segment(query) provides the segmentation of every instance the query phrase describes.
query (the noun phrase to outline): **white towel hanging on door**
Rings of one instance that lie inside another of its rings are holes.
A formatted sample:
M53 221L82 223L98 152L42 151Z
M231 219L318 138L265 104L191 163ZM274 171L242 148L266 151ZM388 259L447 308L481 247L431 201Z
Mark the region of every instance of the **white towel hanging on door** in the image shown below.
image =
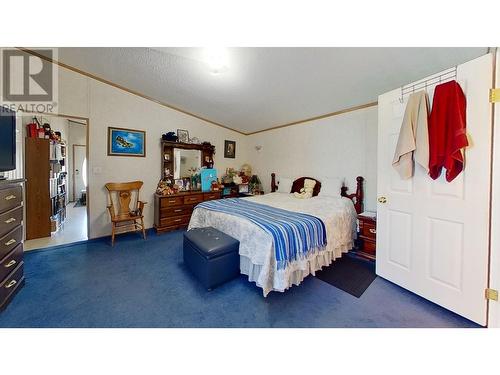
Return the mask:
M428 126L428 97L426 91L420 91L410 95L405 112L399 135L398 142L396 147L392 164L402 179L407 179L413 177L414 167L414 161L421 165L428 174L429 167L429 149Z

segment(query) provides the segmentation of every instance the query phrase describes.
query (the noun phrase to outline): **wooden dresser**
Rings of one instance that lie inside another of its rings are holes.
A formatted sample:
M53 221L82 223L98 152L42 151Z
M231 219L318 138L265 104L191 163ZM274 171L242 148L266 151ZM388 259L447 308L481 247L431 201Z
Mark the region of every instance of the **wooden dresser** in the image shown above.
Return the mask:
M24 285L23 262L23 189L22 180L0 180L0 310L4 309L12 298Z
M171 195L163 196L155 194L155 215L154 226L158 233L165 232L187 227L188 225L194 208L198 203L209 200L220 199L222 195L222 191L216 192L212 192L190 191Z

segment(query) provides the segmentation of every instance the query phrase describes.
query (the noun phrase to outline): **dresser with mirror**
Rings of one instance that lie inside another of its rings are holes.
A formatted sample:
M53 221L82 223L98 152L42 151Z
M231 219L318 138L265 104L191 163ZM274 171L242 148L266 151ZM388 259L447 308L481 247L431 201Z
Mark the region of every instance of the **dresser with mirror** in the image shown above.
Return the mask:
M176 194L166 195L155 194L155 210L154 227L158 233L170 231L186 227L188 224L195 205L206 200L220 199L222 192L201 192L201 186L192 183L190 178L194 171L202 167L213 168L214 162L215 146L208 144L195 144L161 141L162 153L162 178L169 178L177 182L185 188Z

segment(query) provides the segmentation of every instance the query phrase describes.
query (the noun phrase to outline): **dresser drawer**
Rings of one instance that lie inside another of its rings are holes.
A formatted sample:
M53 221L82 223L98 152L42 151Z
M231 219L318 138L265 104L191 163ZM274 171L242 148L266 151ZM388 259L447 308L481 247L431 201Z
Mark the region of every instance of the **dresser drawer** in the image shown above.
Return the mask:
M160 219L172 217L174 216L189 215L192 213L194 205L184 205L182 206L181 206L166 208L161 209L160 214Z
M16 186L9 188L0 190L0 212L3 212L13 208L20 205L22 201L22 186Z
M3 307L8 298L20 287L21 287L24 281L23 270L24 263L22 261L12 272L7 278L0 282L0 308Z
M376 227L374 223L365 221L361 223L360 224L360 228L361 236L373 239L377 238L376 237Z
M0 260L0 280L2 280L22 262L23 258L23 247L20 243L15 249L10 252L7 256Z
M22 242L23 229L21 225L6 234L2 237L0 237L0 260L11 251L15 247Z
M201 194L197 194L195 195L189 195L184 197L184 204L191 204L198 203L203 201L203 195Z
M164 218L160 220L160 224L162 227L165 226L186 225L188 224L190 219L191 215L185 215L181 216L177 216L166 218Z
M163 197L161 198L160 199L160 207L163 208L175 206L182 205L184 204L184 200L183 197Z
M0 236L2 236L10 231L17 226L22 223L23 210L23 206L18 207L10 210L1 214L0 215Z
M204 193L203 198L205 201L209 200L220 199L221 197L221 193L219 192L214 192L212 193Z

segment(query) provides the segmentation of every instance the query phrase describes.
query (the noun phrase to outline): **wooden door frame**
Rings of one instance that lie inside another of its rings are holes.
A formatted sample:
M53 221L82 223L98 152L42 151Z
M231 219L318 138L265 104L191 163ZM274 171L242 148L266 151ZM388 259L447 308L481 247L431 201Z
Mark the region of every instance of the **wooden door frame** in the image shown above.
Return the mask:
M73 144L72 147L72 174L73 172L72 179L72 188L73 196L74 200L76 200L75 187L75 179L74 175L75 167L75 147L85 147L85 151L86 151L87 145L81 144Z
M90 118L86 117L64 114L48 113L26 111L20 110L21 116L29 115L51 117L62 117L62 118L78 120L85 122L86 128L86 144L87 174L87 185L86 189L87 199L86 209L87 219L87 239L90 239L90 191L89 187L91 182L90 165L89 140Z

